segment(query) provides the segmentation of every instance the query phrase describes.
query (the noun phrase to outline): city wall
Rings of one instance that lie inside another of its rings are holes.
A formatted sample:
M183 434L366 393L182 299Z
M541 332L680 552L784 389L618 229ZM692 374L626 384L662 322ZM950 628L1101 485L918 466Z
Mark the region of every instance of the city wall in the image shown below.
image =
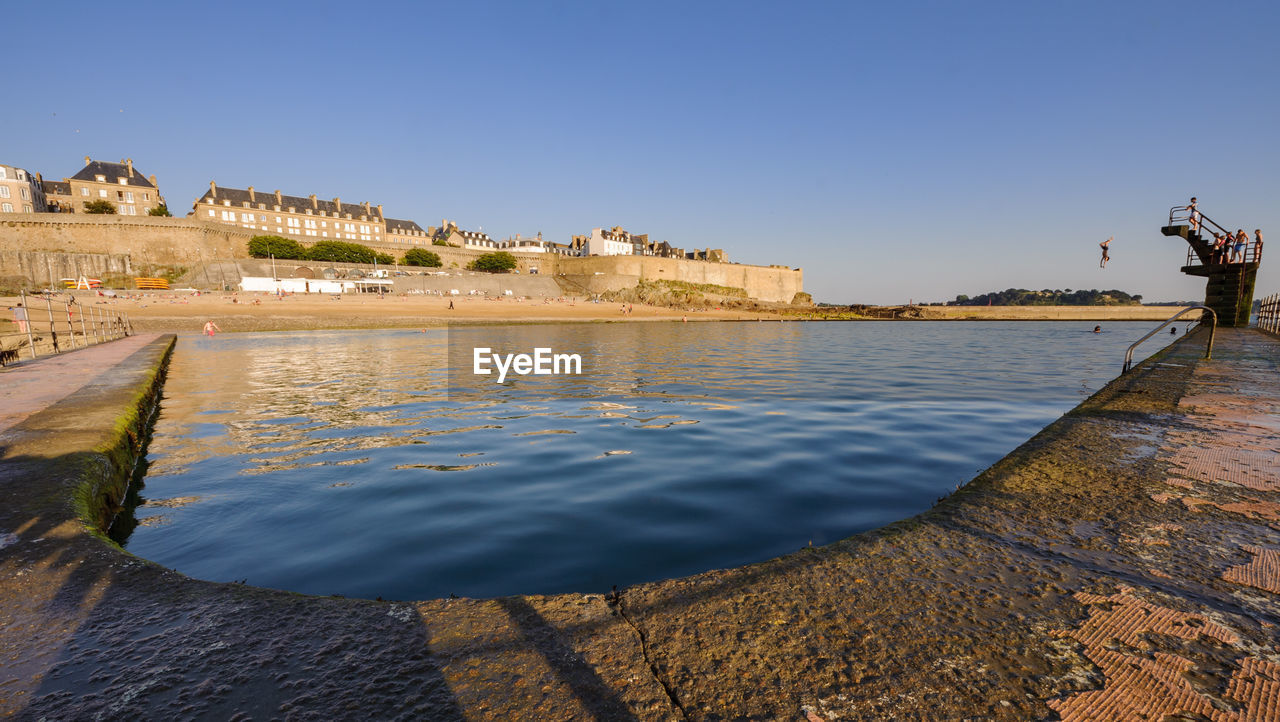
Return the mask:
M130 266L126 273L151 274L158 268L192 269L203 264L247 258L247 243L254 233L248 230L189 218L98 216L78 214L6 214L0 221L0 276L24 276L34 284L47 285L49 265L59 265L59 278L81 275L64 270L78 267L72 262L54 259L18 259L12 252L114 257L127 255ZM636 256L566 257L548 253L514 253L521 275L564 276L590 280L581 285L611 290L620 286L631 287L638 280L665 280L743 288L751 298L788 304L803 287L803 273L798 269ZM486 251L415 244L389 237L379 244L364 244L400 258L410 248L425 248L440 255L444 269L461 269ZM106 264L93 273L100 275L111 272Z

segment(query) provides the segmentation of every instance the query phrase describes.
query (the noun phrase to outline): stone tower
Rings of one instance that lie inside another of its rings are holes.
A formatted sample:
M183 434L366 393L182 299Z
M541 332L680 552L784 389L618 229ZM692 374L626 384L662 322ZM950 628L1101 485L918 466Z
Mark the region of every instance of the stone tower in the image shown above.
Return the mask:
M1207 278L1204 305L1213 309L1220 325L1236 327L1248 326L1252 307L1255 281L1260 261L1260 250L1256 249L1252 239L1247 239L1243 252L1234 257L1228 251L1235 241L1227 241L1226 250L1215 249L1213 237L1232 233L1189 206L1171 208L1168 224L1160 229L1165 236L1178 236L1186 240L1189 246L1186 264L1180 269L1183 273Z

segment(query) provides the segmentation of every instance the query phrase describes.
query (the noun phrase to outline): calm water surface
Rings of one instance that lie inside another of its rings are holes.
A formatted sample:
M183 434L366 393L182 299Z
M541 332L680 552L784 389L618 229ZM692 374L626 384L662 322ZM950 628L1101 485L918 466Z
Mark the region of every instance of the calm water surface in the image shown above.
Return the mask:
M138 507L112 530L130 551L197 577L315 593L398 599L589 591L747 563L831 541L918 513L1020 444L1118 374L1126 346L1154 325L1149 322L1105 324L1104 334L1092 334L1093 322L877 322L564 325L452 330L295 332L182 337L175 350ZM538 345L583 355L587 373L580 377L529 377L463 394L444 371L446 346L492 345L495 337L524 350Z

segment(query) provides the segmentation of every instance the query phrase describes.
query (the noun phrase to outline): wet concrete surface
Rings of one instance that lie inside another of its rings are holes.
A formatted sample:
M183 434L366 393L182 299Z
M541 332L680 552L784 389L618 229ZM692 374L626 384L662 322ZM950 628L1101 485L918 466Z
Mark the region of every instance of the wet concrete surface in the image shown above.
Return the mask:
M1220 329L1212 362L1202 360L1204 334L1195 333L1113 382L927 513L869 533L752 566L627 588L618 594L390 602L308 597L258 588L193 580L120 551L80 520L75 491L121 456L102 452L119 445L121 408L135 402L165 352L165 340L152 342L62 400L16 424L0 443L0 712L22 718L211 717L235 719L427 718L432 719L1140 719L1179 715L1194 719L1276 719L1280 708L1280 433L1280 342L1252 330Z

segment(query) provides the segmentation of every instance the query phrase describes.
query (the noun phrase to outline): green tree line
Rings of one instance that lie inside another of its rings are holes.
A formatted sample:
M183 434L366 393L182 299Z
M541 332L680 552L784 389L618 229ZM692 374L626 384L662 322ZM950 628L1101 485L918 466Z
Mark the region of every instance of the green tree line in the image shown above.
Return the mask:
M1140 305L1143 297L1139 294L1132 295L1119 290L1099 290L1045 289L1040 291L1010 288L1004 291L995 291L972 297L961 294L946 305L961 306L1017 306L1040 305L1092 306L1127 305Z

